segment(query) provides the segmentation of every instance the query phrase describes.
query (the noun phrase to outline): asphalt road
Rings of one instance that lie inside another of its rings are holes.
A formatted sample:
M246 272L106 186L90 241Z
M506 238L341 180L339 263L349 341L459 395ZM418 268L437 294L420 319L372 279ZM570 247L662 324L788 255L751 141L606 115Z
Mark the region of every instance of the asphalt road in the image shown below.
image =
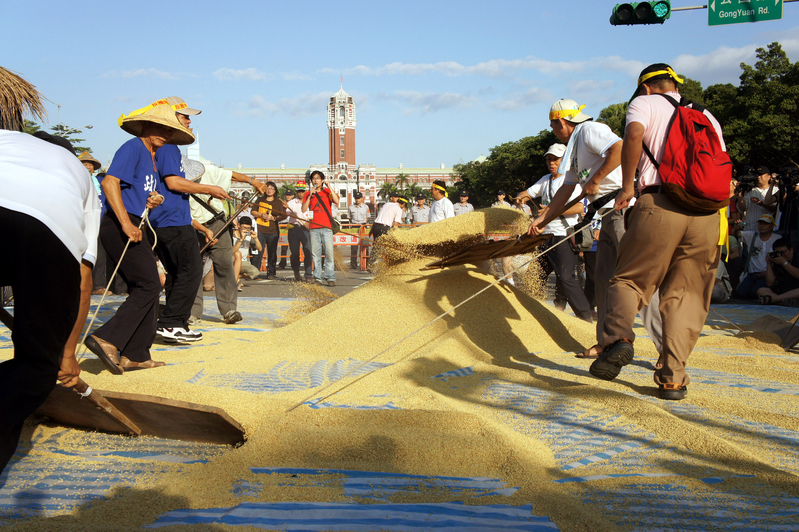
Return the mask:
M243 291L238 294L242 297L291 298L295 297L294 289L297 284L294 280L293 271L288 268L281 270L277 270L276 280L266 280L266 273L262 271L258 280L243 280ZM336 287L324 286L337 296L343 296L374 277L370 272L351 271L336 271ZM213 292L205 292L209 295L213 295Z

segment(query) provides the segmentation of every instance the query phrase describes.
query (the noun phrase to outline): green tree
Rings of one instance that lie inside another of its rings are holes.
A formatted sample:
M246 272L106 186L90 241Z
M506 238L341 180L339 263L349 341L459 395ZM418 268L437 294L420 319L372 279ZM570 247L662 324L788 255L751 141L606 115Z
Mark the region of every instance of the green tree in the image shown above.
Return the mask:
M395 181L396 186L401 190L404 190L410 181L410 177L402 171L396 176Z
M705 105L704 94L701 83L688 77L684 77L684 83L678 85L678 89L682 97L700 105Z
M80 146L79 143L85 142L85 139L75 137L83 132L79 129L71 128L63 124L58 124L51 127L52 135L59 136L65 138L71 143L76 153L81 153L84 151L92 152L91 148L86 146Z
M624 132L626 125L626 114L629 103L625 102L623 103L613 104L601 110L597 119L598 122L607 124L616 135L620 137L624 137Z
M538 135L523 138L519 140L502 144L491 149L488 157L482 163L473 161L465 164L456 164L453 169L453 173L456 177L456 188L468 190L470 194L470 202L477 207L488 207L495 199L496 191L501 188L514 196L519 192L527 188L548 172L545 162L544 155L550 145L559 142L550 130L543 130Z
M377 195L384 200L388 199L390 193L396 191L396 187L390 182L386 181L377 191Z
M414 198L420 193L425 193L426 197L428 195L421 185L417 183L411 183L408 187L409 196L413 198Z
M32 135L40 130L40 126L31 120L24 120L23 131L24 132Z
M708 107L722 124L728 152L736 163L758 165L763 164L776 169L789 162L799 161L799 63L791 63L779 43L775 42L768 45L767 49L761 48L756 49L757 61L753 67L741 62L740 85L736 88L730 85L714 85L705 90L705 100Z
M291 191L296 197L297 193L296 190L295 185L286 183L282 183L284 184L281 184L278 191L279 197L284 198L285 198L286 192ZM301 199L303 198L298 198Z

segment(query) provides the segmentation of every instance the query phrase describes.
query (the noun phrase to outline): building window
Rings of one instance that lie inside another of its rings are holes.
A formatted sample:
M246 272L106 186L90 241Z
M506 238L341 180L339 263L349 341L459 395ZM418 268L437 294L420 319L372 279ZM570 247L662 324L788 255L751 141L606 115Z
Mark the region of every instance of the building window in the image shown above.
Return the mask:
M342 149L340 151L340 157L343 158L345 157L345 151L346 150Z
M340 139L340 145L343 146L345 145L345 140L344 136L341 136Z

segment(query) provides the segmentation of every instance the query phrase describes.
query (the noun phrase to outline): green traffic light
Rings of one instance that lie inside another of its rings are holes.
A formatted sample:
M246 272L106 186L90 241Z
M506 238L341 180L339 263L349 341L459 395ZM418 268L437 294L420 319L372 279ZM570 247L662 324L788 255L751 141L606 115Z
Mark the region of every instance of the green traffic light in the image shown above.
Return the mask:
M617 4L613 9L609 22L613 25L661 24L670 17L671 7L670 0L658 0L652 2L648 1Z

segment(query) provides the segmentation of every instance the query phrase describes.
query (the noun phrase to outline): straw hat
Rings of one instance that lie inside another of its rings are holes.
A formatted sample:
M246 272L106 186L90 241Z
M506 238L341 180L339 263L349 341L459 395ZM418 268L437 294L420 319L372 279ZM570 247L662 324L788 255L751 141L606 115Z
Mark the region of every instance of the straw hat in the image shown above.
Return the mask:
M205 166L201 162L187 158L185 155L181 155L181 163L187 180L198 182L204 173L205 171Z
M19 131L23 130L24 122L23 117L27 112L43 121L46 114L41 95L34 86L16 74L0 67L0 129Z
M78 156L78 157L81 162L88 162L92 163L95 171L99 169L102 165L98 160L94 159L88 151L85 151Z
M192 144L195 138L192 132L179 123L171 106L167 104L162 104L151 108L144 113L139 115L123 118L120 127L127 132L135 136L141 136L145 122L149 122L169 127L175 130L168 143L176 145L185 145Z

